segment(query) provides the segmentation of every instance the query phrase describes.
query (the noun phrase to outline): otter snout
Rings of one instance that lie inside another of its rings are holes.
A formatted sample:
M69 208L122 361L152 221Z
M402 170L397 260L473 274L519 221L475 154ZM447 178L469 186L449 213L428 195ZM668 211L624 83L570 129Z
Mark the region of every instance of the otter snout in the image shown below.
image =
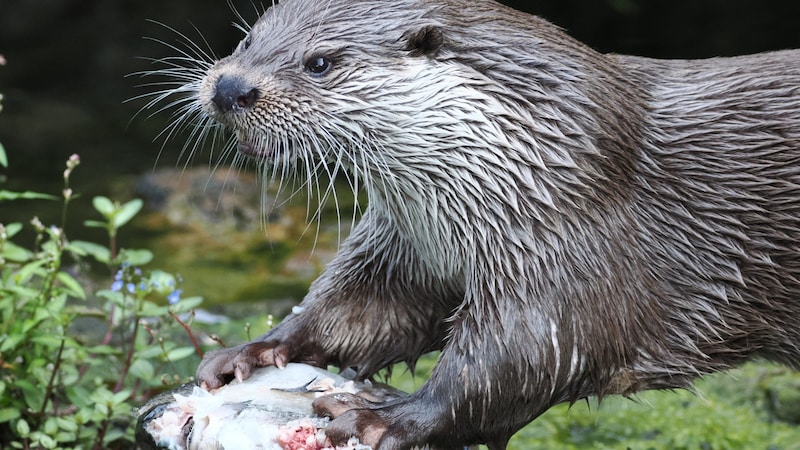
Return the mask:
M225 113L238 108L245 109L249 108L258 100L259 94L258 90L241 77L224 75L217 80L214 86L214 94L211 100L221 112Z

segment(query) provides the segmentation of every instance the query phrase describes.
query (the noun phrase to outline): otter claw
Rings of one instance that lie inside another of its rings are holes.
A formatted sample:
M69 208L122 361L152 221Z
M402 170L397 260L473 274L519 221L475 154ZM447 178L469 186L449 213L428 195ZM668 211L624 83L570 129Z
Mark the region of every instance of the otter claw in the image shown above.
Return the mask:
M379 406L355 394L338 393L321 397L315 400L312 405L315 414L333 419L326 429L326 436L334 445L343 445L352 437L358 437L361 444L368 445L373 448L378 448L380 442L387 429L386 423L377 410L372 409Z
M281 369L285 368L289 362L289 356L287 350L282 346L274 348L272 358L275 366Z
M244 375L242 370L240 366L237 366L234 370L234 376L237 381L241 383L246 378Z

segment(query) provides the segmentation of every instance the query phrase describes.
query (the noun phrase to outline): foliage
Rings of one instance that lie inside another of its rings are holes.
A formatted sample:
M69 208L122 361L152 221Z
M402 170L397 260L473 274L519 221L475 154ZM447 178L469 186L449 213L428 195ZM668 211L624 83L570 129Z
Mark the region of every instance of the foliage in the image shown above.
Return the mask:
M784 395L800 393L800 374L785 367L763 362L748 364L731 372L714 374L698 382L694 392L683 390L642 392L630 399L617 396L608 397L599 402L595 398L572 405L564 404L555 406L518 432L507 445L509 450L547 449L570 450L606 449L611 450L728 450L736 449L785 450L800 450L800 429L796 425L800 419L800 414L795 414L788 422L787 413L775 411L773 396L774 390L780 390ZM390 380L392 385L408 392L420 387L436 363L436 354L423 356L417 364L416 376L410 373L401 365L396 367Z
M161 339L177 327L189 328L177 317L192 310L202 300L198 297L182 298L178 277L161 271L142 269L153 256L148 250L117 249L117 234L142 208L141 200L120 203L98 196L91 203L103 219L86 221L85 226L102 228L108 236L108 244L68 239L64 231L69 203L77 197L69 187L70 176L80 162L75 154L67 162L61 199L61 226L46 226L36 217L30 223L36 238L29 248L15 242L25 227L20 223L0 224L0 448L41 449L87 449L132 448L135 404L140 404L155 391L180 381L175 375L157 375L166 372L177 373L173 363L200 352L196 344L181 346L173 339ZM94 289L85 269L93 264L107 269L109 289ZM0 203L33 198L55 200L59 197L33 192L15 192L0 190ZM7 167L7 153L0 147L0 165Z
M693 450L734 449L796 449L800 432L789 424L775 421L754 403L737 403L714 392L715 386L739 383L724 374L714 376L709 382L701 382L700 396L685 390L669 391L650 391L639 394L633 401L620 397L607 398L598 404L595 400L570 406L560 405L552 409L519 433L512 442L511 448L611 449Z

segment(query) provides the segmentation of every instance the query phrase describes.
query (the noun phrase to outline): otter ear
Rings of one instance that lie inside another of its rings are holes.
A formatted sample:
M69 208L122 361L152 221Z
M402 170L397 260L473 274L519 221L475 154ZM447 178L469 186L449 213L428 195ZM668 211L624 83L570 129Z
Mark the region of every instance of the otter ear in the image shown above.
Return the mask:
M403 37L406 41L406 45L405 49L410 52L410 56L423 56L434 57L443 45L444 41L443 35L440 29L434 26L427 26L417 30L411 30L405 33Z

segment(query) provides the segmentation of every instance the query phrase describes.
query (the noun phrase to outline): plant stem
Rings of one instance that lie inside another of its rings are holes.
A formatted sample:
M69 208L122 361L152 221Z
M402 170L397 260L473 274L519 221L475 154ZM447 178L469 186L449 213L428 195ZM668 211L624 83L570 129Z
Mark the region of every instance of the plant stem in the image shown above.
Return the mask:
M54 367L47 385L45 395L43 400L42 405L38 413L38 417L43 417L47 405L53 390L55 378L60 368L60 365L62 360L62 356L65 345L66 339L62 339L60 345L54 364Z
M138 317L134 317L134 328L131 335L130 344L126 357L125 362L122 368L122 371L113 390L113 393L118 393L122 388L126 377L130 367L132 363L132 358L135 351L136 338L138 333L139 323Z
M203 352L198 343L189 326L179 319L179 318L173 311L169 311L169 313L173 318L179 324L184 328L188 335L193 345L198 356L201 358L203 357Z
M111 416L112 418L112 408L110 407L105 421L104 419L96 437L94 446L91 448L94 450L103 450L103 441L108 428L110 421Z

